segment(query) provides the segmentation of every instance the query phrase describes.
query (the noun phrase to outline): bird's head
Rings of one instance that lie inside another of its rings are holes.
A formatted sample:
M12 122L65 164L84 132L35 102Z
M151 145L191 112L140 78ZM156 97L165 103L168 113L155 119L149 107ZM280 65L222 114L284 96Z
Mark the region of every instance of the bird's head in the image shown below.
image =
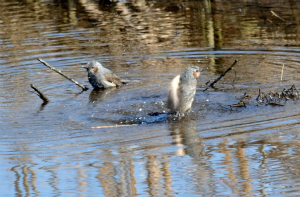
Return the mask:
M198 78L200 75L200 68L197 66L190 66L185 72L183 75L184 79L185 78L191 79L190 78L198 79Z
M200 75L200 70L198 66L192 66L190 67L193 73L194 78L197 79Z
M103 66L98 61L94 60L91 61L89 61L85 66L81 66L84 68L89 72L95 74L93 73L97 73L99 69L100 70Z

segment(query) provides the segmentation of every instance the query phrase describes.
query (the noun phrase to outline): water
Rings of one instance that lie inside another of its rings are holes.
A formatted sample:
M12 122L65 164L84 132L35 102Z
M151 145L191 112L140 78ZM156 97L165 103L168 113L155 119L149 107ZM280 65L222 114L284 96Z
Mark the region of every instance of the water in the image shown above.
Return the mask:
M257 105L258 90L279 92L292 86L300 87L298 68L300 64L299 13L300 4L295 1L212 1L106 1L57 1L14 1L2 0L0 4L0 126L1 192L3 196L295 196L300 195L299 160L299 101L290 99L284 106ZM148 113L168 111L165 107L169 83L173 77L183 72L189 65L197 65L202 69L191 114L179 121L169 121L164 117L149 116ZM86 71L80 67L93 59L98 60L122 78L134 81L121 88L94 92L88 82ZM82 92L80 88L43 65L36 58L42 59L81 83L90 87L88 91ZM216 88L204 92L206 82L214 80L231 65L234 60L239 61L233 70L216 84ZM30 84L35 84L51 101L45 106L39 97L32 93ZM246 107L230 109L230 105L238 103L239 99L245 92L251 96ZM282 83L280 81L283 63L284 70Z

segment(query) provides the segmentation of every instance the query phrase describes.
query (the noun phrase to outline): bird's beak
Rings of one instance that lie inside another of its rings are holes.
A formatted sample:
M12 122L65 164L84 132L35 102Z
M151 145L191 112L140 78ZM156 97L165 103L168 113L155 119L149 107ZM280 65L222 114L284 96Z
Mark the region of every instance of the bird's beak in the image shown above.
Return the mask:
M82 68L86 68L84 69L88 70L88 67L86 66L82 66Z

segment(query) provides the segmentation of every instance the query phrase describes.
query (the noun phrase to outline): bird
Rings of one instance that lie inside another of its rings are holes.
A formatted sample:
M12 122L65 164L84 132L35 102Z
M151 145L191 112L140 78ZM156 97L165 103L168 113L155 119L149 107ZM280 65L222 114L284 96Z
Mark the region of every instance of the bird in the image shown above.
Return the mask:
M126 83L122 81L121 81L119 77L116 75L110 70L106 68L99 62L95 60L90 60L85 66L81 66L86 69L88 73L88 78L90 83L94 88L95 89L105 89L115 87L119 87L124 85Z
M167 101L167 108L170 109L170 113L175 113L180 117L184 116L184 115L187 111L191 111L191 109L194 98L196 92L197 80L200 75L200 70L198 66L189 66L184 73L173 78L170 84L170 88Z

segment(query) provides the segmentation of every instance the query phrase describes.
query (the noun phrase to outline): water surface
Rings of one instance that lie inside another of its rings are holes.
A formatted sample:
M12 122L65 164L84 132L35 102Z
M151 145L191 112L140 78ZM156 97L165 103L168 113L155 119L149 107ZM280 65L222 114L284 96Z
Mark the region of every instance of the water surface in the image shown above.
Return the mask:
M284 106L257 105L258 90L279 92L294 85L299 88L300 44L299 3L293 0L267 1L156 1L95 1L89 0L14 1L2 0L0 4L0 136L1 181L0 188L4 196L204 196L299 196L300 177L299 160L299 101L290 99ZM170 80L191 65L198 65L202 70L191 114L178 121L169 121L165 118L148 116L149 113L167 111L165 105ZM135 81L121 88L94 92L88 82L87 73L81 66L93 59L99 61L122 78ZM78 87L40 63L36 58L40 58L86 86L90 89L84 92ZM214 80L231 65L234 60L239 61L233 70L216 84L216 88L204 92L206 82ZM32 93L30 84L35 84L51 101L45 106L39 97ZM230 105L238 103L238 98L246 93L251 96L246 107L230 109ZM280 81L283 64L284 68L283 80ZM121 128L115 125L128 125ZM98 129L92 129L96 126L103 126Z

